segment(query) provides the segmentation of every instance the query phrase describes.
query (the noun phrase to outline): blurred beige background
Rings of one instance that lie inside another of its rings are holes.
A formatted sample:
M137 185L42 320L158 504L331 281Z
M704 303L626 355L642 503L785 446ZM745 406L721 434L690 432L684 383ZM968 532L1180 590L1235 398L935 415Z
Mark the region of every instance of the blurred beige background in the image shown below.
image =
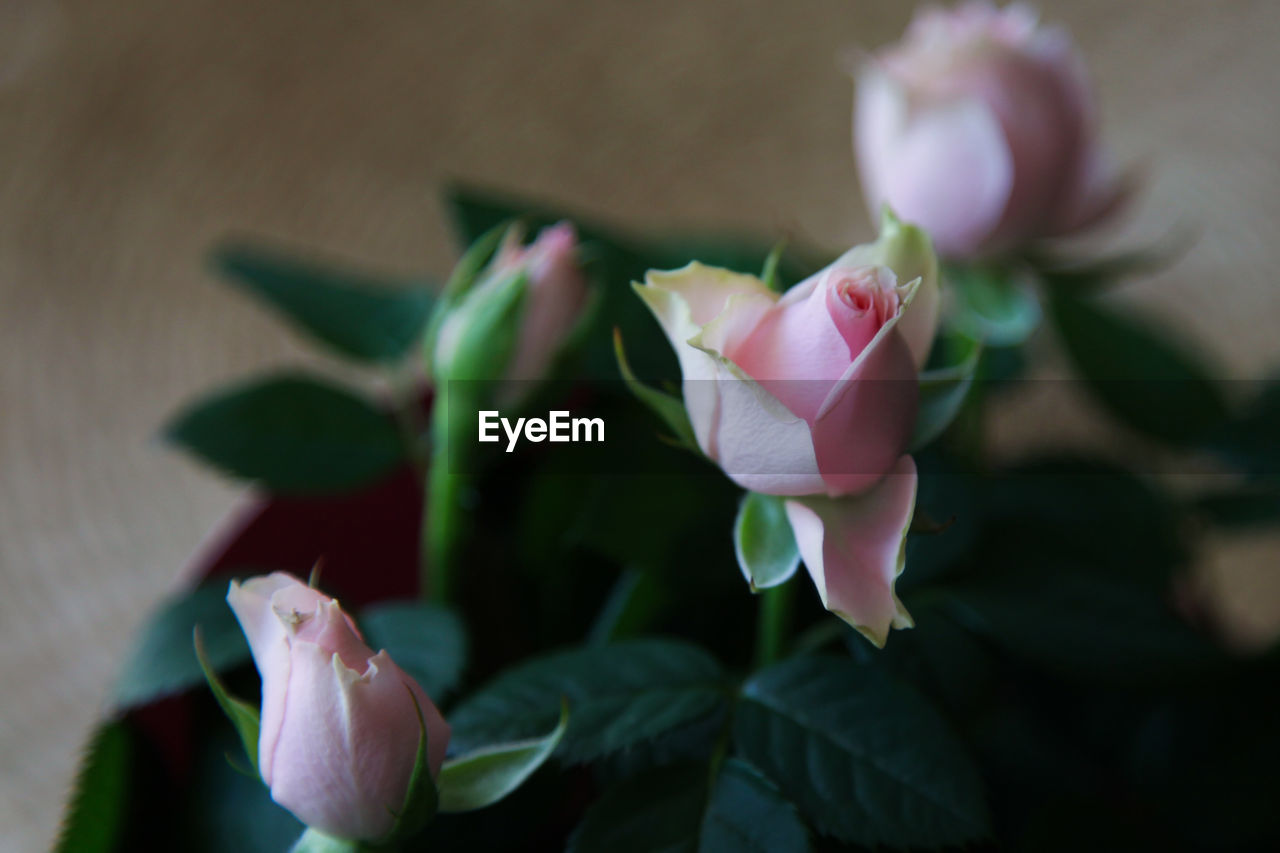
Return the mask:
M0 849L28 852L48 847L83 733L103 706L104 688L139 618L174 584L185 559L238 491L151 441L154 429L175 406L200 390L259 368L314 360L268 317L214 281L202 266L202 251L227 230L250 231L389 271L445 274L454 251L434 193L443 178L458 177L545 197L638 226L711 224L792 233L833 248L867 235L849 144L851 87L835 59L844 48L891 40L906 22L908 3L826 0L779 2L379 2L220 0L109 3L0 1L0 793ZM1231 376L1256 377L1280 361L1277 225L1280 221L1280 118L1277 109L1280 2L1059 0L1041 9L1074 28L1102 93L1108 136L1125 159L1149 165L1152 182L1126 235L1143 240L1189 218L1204 229L1199 245L1178 267L1124 293L1201 340ZM1241 631L1264 637L1280 620L1276 538L1254 536L1221 544L1205 557L1206 576Z

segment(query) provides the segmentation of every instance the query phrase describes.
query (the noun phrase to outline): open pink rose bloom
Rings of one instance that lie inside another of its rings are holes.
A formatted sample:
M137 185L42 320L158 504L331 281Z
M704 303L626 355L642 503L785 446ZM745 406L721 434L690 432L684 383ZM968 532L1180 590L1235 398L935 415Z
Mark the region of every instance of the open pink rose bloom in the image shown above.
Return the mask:
M915 426L918 372L928 356L939 314L937 265L926 235L886 214L879 241L852 249L830 265L780 296L755 277L694 263L673 272L651 272L639 292L660 322L680 360L685 401L699 446L730 478L748 490L792 498L785 503L800 551L826 606L882 645L890 626L910 627L910 617L892 590L903 565L903 541L915 505L915 464L906 453Z

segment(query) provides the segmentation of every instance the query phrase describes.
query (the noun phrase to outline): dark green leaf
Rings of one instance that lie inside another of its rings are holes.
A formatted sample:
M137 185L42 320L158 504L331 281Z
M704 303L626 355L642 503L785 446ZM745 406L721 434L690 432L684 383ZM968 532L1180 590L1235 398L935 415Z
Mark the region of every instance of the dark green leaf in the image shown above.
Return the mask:
M444 812L461 812L484 808L499 801L516 789L545 762L558 745L568 727L569 715L567 702L562 702L560 718L554 730L541 737L522 741L487 746L445 762L438 780L440 810Z
M1223 425L1219 432L1210 438L1210 446L1217 450L1251 477L1275 482L1280 474L1280 441L1276 440L1280 432L1280 379L1273 378L1261 384L1260 390L1241 414Z
M219 706L237 731L250 766L256 774L258 766L258 754L260 727L260 717L258 709L249 703L230 694L209 663L202 639L201 629L197 627L193 632L193 647L204 677Z
M303 331L334 349L338 353L360 361L392 362L403 358L422 333L435 300L431 291L404 283L393 283L315 265L271 249L246 244L229 244L214 251L213 265L243 289L267 303Z
M602 645L634 636L649 622L660 605L662 590L652 574L636 569L626 569L621 574L611 590L592 627L589 638L591 644Z
M590 807L570 841L567 853L697 853L699 829L707 796L707 775L705 767L693 765L680 765L654 770L626 780L606 793Z
M1132 472L1104 461L1084 457L1060 456L1026 462L1005 470L976 487L964 511L985 513L985 542L968 555L990 569L1019 573L1045 562L1046 556L1061 566L1068 562L1075 568L1148 583L1154 594L1162 594L1175 574L1189 559L1177 510L1166 494Z
M1122 683L1130 686L1198 678L1222 660L1211 644L1181 621L1167 606L1164 591L1124 576L1082 570L1071 565L1053 565L1054 557L1048 554L1037 563L949 588L945 604L958 620L1004 647L1013 655L1075 678L1096 682Z
M129 733L122 721L112 721L99 727L86 747L71 799L66 810L54 853L115 853L127 817L132 759L132 749Z
M627 780L607 792L589 810L570 841L570 853L750 853L803 853L810 850L806 830L793 808L759 772L743 762L731 758L723 763L709 797L705 767L681 765L653 770Z
M1243 529L1280 524L1280 485L1242 486L1236 489L1223 490L1197 497L1192 506L1195 512L1221 527Z
M191 639L194 627L201 626L210 667L215 671L224 671L249 660L249 649L238 623L226 602L227 580L223 578L208 582L162 604L142 627L115 683L114 701L122 710L142 705L170 694L195 687L204 681L200 664L192 650Z
M583 761L648 740L692 720L723 711L728 699L725 677L716 661L696 646L669 640L639 640L556 653L529 661L504 673L452 712L453 748L464 753L492 742L521 739L545 732L554 726L561 697L569 700L571 723L557 753L567 761Z
M730 758L722 766L701 824L699 851L707 853L766 851L770 853L804 853L809 850L808 832L791 803L784 799L774 784L745 762Z
M753 592L779 585L790 579L798 567L800 558L796 541L786 514L784 499L775 496L746 492L740 504L733 531L736 556L740 567Z
M376 604L361 612L359 622L370 648L386 650L397 664L416 680L438 705L455 688L466 665L468 641L461 620L454 612L437 605L413 601L397 601Z
M1110 413L1135 430L1175 444L1199 441L1222 427L1227 415L1227 407L1219 388L1192 355L1148 325L1115 312L1096 302L1056 291L1050 300L1053 316L1067 352L1093 395Z
M181 849L199 853L279 853L288 849L306 828L287 811L272 800L269 789L258 779L244 774L234 768L226 756L239 747L230 730L222 726L213 726L197 742L191 783L184 824L188 833L183 837Z
M980 775L944 720L917 692L875 670L844 659L811 657L791 659L761 672L746 683L735 717L734 740L740 754L776 782L821 831L846 841L872 846L931 847L966 843L987 835L987 816Z
M181 412L165 429L165 438L231 475L259 482L276 493L329 493L346 491L374 482L404 460L405 453L398 428L390 415L343 388L303 375L284 374L256 380L212 394Z

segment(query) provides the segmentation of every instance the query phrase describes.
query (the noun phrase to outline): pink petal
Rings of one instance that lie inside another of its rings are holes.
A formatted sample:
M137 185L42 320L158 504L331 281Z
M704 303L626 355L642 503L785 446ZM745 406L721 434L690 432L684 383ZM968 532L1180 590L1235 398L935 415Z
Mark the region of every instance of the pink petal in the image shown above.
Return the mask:
M813 444L818 468L822 473L826 493L831 496L861 493L877 483L907 449L914 429L918 402L918 380L913 356L895 321L887 324L836 385L817 416L811 423Z
M883 197L904 221L915 223L929 232L942 255L963 256L979 253L1000 223L1014 186L1014 161L1000 125L994 114L976 99L969 99L922 108L908 123L889 150L879 155Z
M890 628L912 628L912 619L896 596L893 584L905 565L905 539L914 508L917 479L914 460L904 455L890 474L874 488L860 496L832 499L819 497L787 500L786 509L802 557L826 608L846 621L880 648L884 646Z

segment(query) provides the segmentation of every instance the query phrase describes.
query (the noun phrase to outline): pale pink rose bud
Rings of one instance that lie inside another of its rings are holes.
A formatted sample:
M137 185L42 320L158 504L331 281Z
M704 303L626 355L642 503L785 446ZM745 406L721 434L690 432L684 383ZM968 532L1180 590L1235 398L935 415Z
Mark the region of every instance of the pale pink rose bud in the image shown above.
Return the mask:
M891 626L908 627L912 622L892 591L902 567L902 543L915 505L916 469L907 451L916 421L917 373L928 356L938 320L937 263L927 236L886 213L878 242L850 250L837 261L779 297L756 278L695 263L674 272L651 272L638 291L660 322L680 360L686 408L700 448L738 484L752 491L791 497L786 507L802 556L826 606L880 644Z
M337 602L287 574L278 572L231 585L227 599L247 637L263 685L258 769L274 800L305 824L337 838L371 841L386 838L395 824L395 815L404 805L418 749L422 720L427 728L429 769L435 777L444 759L451 730L425 692L382 651L375 654Z
M774 495L842 495L863 492L891 470L907 448L915 424L918 371L927 357L937 323L937 266L926 236L888 215L876 244L858 247L779 297L757 278L695 263L673 272L651 272L638 292L660 321L681 362L686 406L700 448L743 488Z
M546 376L584 309L587 293L587 281L578 257L578 240L571 224L564 222L543 230L531 244L522 247L519 232L512 230L476 284L467 292L458 306L449 313L441 327L435 350L436 363L447 367L455 362L455 355L469 334L476 333L474 318L484 313L486 302L495 298L514 274L523 271L527 277L514 335L514 345L502 376L460 375L447 378L477 379L538 380ZM483 347L489 344L489 340L478 340L474 345ZM484 335L492 335L493 331L486 329Z
M952 10L930 7L919 12L900 42L875 54L859 71L854 136L864 194L873 213L887 202L899 215L929 231L942 255L965 258L1018 248L1035 239L1064 235L1091 225L1116 207L1123 197L1122 184L1098 140L1096 107L1081 58L1065 29L1039 25L1035 13L1018 3L999 10L989 2L968 2Z

